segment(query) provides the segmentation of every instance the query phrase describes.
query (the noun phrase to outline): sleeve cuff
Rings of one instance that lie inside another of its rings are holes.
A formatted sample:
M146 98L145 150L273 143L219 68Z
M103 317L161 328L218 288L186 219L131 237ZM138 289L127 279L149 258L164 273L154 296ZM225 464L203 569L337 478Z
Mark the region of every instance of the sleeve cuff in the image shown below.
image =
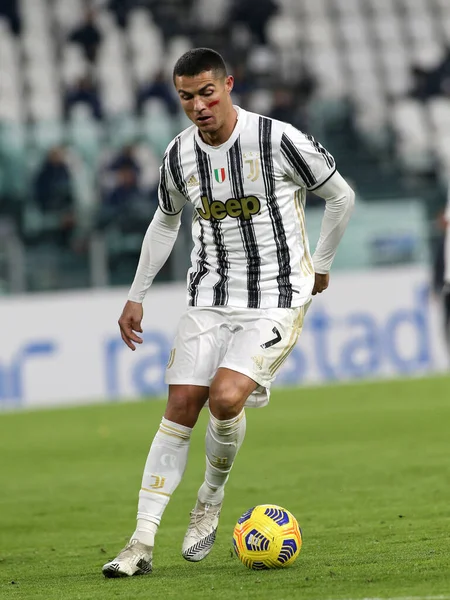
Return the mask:
M334 174L336 171L336 165L333 170L326 176L324 180L319 183L316 184L312 187L307 187L308 191L312 191L316 190L326 183Z

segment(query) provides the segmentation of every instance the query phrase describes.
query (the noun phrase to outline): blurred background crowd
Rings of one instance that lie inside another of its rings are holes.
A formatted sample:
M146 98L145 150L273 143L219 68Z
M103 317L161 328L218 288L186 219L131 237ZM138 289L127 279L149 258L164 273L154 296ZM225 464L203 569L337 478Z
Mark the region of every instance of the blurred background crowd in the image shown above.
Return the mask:
M373 266L435 260L437 287L440 281L439 252L445 223L444 214L450 169L450 0L1 0L0 5L0 289L3 293L131 283L144 233L156 207L159 162L169 141L189 123L179 107L170 76L176 59L190 47L209 46L222 53L235 80L234 99L237 105L290 123L316 136L336 158L340 172L354 185L361 207L347 253L343 247L337 266ZM162 279L183 279L188 262L190 215L187 209L176 250L161 274ZM317 229L314 210L322 202L311 195L309 223ZM366 253L354 251L357 241L371 244Z

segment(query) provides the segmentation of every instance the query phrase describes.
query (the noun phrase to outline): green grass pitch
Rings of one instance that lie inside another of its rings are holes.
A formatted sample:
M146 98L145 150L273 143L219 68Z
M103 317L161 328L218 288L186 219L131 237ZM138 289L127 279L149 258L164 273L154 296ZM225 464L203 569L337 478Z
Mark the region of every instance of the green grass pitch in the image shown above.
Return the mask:
M118 552L134 529L137 495L149 445L158 425L165 404L159 401L116 404L0 415L0 599L60 600L171 599L230 599L235 598L293 600L429 597L450 598L450 378L438 378L274 391L269 408L247 410L247 435L229 481L216 544L209 558L198 564L186 563L180 553L182 538L204 471L203 441L207 414L205 410L194 432L187 471L166 512L158 535L152 576L106 581L101 574L101 565ZM277 503L294 512L303 530L305 544L294 566L280 571L251 572L242 566L230 550L233 525L244 510L259 503Z

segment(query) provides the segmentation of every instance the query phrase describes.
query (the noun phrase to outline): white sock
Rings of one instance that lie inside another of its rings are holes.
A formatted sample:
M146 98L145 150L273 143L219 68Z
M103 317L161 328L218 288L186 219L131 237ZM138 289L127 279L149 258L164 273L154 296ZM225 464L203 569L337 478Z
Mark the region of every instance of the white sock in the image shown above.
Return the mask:
M186 466L192 429L188 427L169 421L163 417L160 427L153 440L145 466L139 498L137 518L137 527L131 539L137 539L142 543L150 546L154 546L154 539L164 511L172 494L180 482Z
M222 502L224 495L224 488L227 481L236 455L244 439L246 427L245 409L236 417L228 420L218 420L211 413L206 434L206 465L205 478L204 482L200 488L198 494L199 501L203 503L216 504Z

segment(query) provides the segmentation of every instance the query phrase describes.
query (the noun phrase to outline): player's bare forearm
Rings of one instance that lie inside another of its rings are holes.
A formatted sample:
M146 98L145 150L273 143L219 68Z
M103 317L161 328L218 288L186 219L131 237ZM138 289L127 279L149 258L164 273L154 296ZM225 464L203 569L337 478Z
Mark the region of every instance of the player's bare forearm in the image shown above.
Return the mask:
M143 307L141 303L128 300L125 305L118 322L120 328L121 336L125 344L133 351L136 349L135 344L140 344L144 341L142 339L136 332L142 333L142 329L141 324L143 316Z

